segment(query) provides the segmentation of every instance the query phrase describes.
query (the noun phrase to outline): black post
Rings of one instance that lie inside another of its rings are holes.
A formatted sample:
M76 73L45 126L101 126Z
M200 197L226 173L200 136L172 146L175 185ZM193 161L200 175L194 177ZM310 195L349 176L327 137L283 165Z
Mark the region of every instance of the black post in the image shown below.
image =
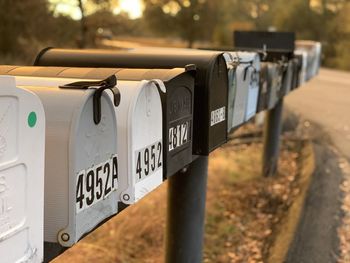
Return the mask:
M202 263L202 251L204 232L205 206L208 169L208 156L200 156L193 162L189 166L187 170L178 173L169 178L168 187L168 206L167 217L166 240L166 263Z
M60 246L58 243L44 242L44 261L42 262L46 263L50 262L52 260L57 257L64 252L68 248Z
M264 144L262 164L263 168L262 169L263 176L267 177L272 176L276 173L277 169L278 160L279 154L279 144L282 125L283 98L283 96L278 102L273 109L267 111L264 129Z

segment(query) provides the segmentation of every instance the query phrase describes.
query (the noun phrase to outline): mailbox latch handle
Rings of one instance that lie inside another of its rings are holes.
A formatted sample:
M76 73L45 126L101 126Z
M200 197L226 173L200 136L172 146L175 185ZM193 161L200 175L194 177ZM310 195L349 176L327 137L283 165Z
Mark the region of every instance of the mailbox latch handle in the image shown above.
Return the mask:
M120 104L121 97L119 89L116 87L117 83L117 79L115 75L113 75L101 81L81 81L68 84L64 85L65 86L60 86L60 88L72 89L87 89L93 87L98 87L95 92L93 96L93 116L94 122L97 126L100 123L101 119L101 99L103 91L107 89L111 90L113 94L115 108L116 107Z

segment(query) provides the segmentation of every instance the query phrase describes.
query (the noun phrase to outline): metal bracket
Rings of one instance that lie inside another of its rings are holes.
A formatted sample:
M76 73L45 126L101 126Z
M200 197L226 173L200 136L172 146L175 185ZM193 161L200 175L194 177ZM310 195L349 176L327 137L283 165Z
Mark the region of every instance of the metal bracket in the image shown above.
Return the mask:
M103 91L107 89L111 90L113 94L115 108L116 107L120 104L121 97L119 89L116 87L117 83L117 79L115 75L113 75L101 81L80 81L60 86L60 88L69 89L87 89L93 87L98 87L95 92L93 96L93 116L94 122L97 126L100 123L101 119L101 99Z

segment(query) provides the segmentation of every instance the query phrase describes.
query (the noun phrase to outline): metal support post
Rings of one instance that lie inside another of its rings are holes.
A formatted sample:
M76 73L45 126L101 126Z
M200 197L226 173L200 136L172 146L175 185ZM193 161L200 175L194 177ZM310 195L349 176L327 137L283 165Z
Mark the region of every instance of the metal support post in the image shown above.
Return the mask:
M166 263L202 263L202 252L204 232L205 208L208 168L208 156L201 156L191 163L186 171L181 171L169 178L168 187L168 205L167 216L166 239Z
M277 169L278 160L279 154L279 147L280 137L282 126L283 96L278 102L273 109L269 110L266 114L264 130L264 140L263 138L264 143L262 164L263 168L262 172L263 176L268 177L272 176L276 173Z

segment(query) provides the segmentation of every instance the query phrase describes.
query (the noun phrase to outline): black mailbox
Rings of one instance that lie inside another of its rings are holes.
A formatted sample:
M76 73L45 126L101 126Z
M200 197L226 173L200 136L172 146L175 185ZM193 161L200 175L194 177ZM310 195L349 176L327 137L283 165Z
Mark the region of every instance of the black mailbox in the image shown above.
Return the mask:
M264 110L268 108L269 97L271 88L271 85L269 85L269 81L268 74L269 73L268 68L268 63L262 62L261 65L260 72L259 87L260 85L259 93L258 104L257 108L257 112L263 111Z
M227 114L228 92L228 83L227 68L225 60L221 52L195 52L193 53L179 49L175 49L171 52L159 49L142 50L144 49L135 49L124 51L102 50L76 50L54 49L50 48L42 51L38 55L34 64L40 66L93 67L152 68L163 68L184 67L189 64L196 64L194 108L193 133L193 154L198 155L207 155L212 151L227 141Z
M256 31L234 31L234 42L235 48L239 49L248 50L259 50L265 53L265 57L261 60L272 62L284 58L288 60L292 58L294 53L295 47L295 32L278 32Z
M164 153L163 158L164 176L169 177L187 165L192 162L192 148L193 114L194 92L194 85L195 67L190 65L184 69L180 68L168 69L128 69L106 68L74 68L52 67L29 67L7 66L0 66L0 74L23 76L50 77L87 79L105 79L109 76L116 75L119 80L144 80L159 79L163 81L166 87L166 93L160 92L163 110L163 137Z

